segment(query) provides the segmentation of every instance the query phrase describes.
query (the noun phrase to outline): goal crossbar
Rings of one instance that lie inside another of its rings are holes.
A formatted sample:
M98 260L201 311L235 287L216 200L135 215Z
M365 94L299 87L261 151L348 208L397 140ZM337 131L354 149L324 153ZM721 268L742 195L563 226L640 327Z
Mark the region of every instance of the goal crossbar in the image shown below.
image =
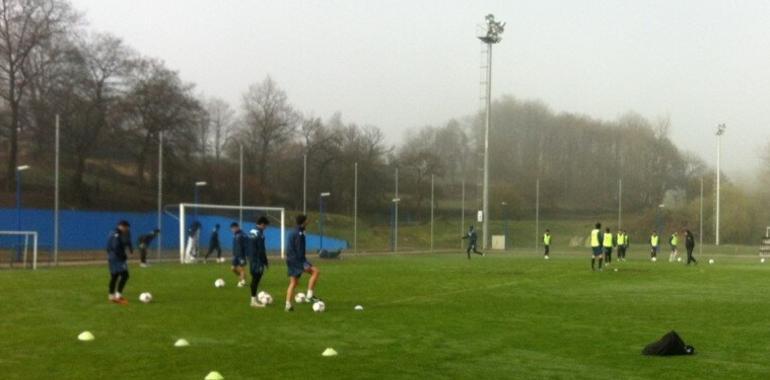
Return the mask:
M32 259L32 269L35 270L37 269L38 254L38 235L37 231L0 231L0 236L13 236L24 237L25 241L25 248L23 254L23 261L25 266L26 266L28 251L27 247L29 237L32 237L33 256Z
M246 206L232 205L201 204L193 203L181 203L178 205L179 211L179 218L180 222L179 235L180 248L179 249L181 263L185 263L186 211L187 208L203 209L230 210L251 211L271 211L280 212L280 254L282 259L285 258L285 208L279 207Z

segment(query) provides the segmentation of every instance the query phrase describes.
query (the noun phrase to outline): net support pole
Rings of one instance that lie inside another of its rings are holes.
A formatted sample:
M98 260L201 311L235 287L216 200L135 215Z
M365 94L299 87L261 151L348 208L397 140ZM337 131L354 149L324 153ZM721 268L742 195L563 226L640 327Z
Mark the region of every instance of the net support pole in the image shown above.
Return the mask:
M162 222L162 196L163 186L162 188L163 180L163 132L160 130L159 135L158 157L157 200L157 228L161 230L157 237L158 242L157 245L157 259L160 260L162 252L162 235L163 231Z
M281 258L284 259L285 257L285 237L286 239L285 230L285 211L281 209L281 225L280 229L281 233L280 242L280 250Z
M55 146L54 191L54 222L53 220L54 228L53 247L54 265L58 265L59 235L59 210L60 206L59 201L60 163L60 119L59 114L56 114L55 119Z
M244 185L244 163L243 146L241 143L239 146L239 206L243 207ZM242 208L239 212L239 225L243 225L243 211Z
M358 237L357 233L358 211L358 165L357 161L354 165L354 203L353 208L354 212L353 223L353 245L354 253L358 253L357 237Z
M184 264L185 244L185 227L186 223L185 218L185 209L184 204L179 204L179 222L180 220L179 227L179 245L180 263Z
M33 270L37 270L38 253L38 236L37 232L34 232L32 236L33 236L33 259L32 268Z
M434 249L434 207L435 203L434 198L434 176L432 173L431 178L431 198L430 221L430 247L431 253Z

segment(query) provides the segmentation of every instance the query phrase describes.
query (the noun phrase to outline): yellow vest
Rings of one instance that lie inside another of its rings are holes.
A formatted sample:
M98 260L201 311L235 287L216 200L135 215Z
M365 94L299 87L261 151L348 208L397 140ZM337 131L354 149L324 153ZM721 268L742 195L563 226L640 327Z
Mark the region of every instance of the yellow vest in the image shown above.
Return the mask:
M675 246L678 245L678 236L677 234L673 234L671 238L671 244Z
M617 245L620 246L624 244L625 242L625 234L621 233L618 233L617 236Z
M607 233L605 232L603 239L603 246L606 248L611 248L613 245L612 235L611 233Z
M543 241L545 246L546 245L550 245L551 241L551 235L549 234L544 234Z
M653 235L652 237L651 235L650 242L651 246L655 246L655 247L659 245L659 236L655 235Z
M593 229L591 233L591 247L598 247L601 245L599 241L599 237L600 231L599 229Z

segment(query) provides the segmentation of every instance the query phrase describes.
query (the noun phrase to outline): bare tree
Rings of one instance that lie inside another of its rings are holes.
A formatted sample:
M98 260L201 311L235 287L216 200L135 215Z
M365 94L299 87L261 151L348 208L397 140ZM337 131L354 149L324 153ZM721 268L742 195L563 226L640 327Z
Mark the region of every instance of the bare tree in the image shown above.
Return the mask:
M229 104L225 101L219 98L210 98L206 103L205 107L208 114L208 118L209 126L208 130L210 135L208 137L210 145L213 147L213 152L216 162L220 161L224 146L234 126L235 117L235 113Z
M250 144L246 146L250 155L254 157L262 169L258 172L259 186L266 186L272 165L270 159L271 155L294 137L298 122L298 116L288 101L287 94L268 76L267 78L260 83L251 85L248 90L243 96L243 138Z
M6 168L8 190L12 189L15 182L15 171L18 160L18 133L20 125L21 103L27 86L40 72L33 66L29 65L29 61L34 51L45 47L54 37L66 33L78 16L72 11L68 2L57 0L0 0L0 81L4 85L0 95L7 103L10 111L10 121L7 125L9 152Z

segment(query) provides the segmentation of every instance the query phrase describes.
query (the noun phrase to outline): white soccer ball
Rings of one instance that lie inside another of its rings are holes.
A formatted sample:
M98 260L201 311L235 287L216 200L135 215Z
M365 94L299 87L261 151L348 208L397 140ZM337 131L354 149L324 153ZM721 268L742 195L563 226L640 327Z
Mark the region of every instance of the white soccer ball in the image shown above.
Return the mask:
M549 260L551 258L548 256L544 256L545 261L546 260Z
M763 263L765 263L765 258L761 258L760 262Z
M320 301L316 302L312 305L312 307L313 311L316 312L320 313L325 311L325 306L324 302Z
M656 257L652 257L651 260L652 262L656 262L657 260L657 258Z
M222 278L218 279L214 282L214 286L217 288L221 288L225 286L225 282Z
M153 297L150 292L144 292L140 294L139 299L142 303L149 303L152 301Z
M364 309L365 308L361 305L356 305L354 308L355 311L363 311Z
M714 264L715 262L715 260L713 259L709 259L708 263L710 264Z
M306 299L306 298L305 294L300 292L295 295L294 299L296 303L304 303Z
M682 258L680 257L678 257L677 260L678 262L682 262Z
M258 293L257 299L262 303L265 304L272 304L273 300L272 296L266 292L262 291L263 292Z

